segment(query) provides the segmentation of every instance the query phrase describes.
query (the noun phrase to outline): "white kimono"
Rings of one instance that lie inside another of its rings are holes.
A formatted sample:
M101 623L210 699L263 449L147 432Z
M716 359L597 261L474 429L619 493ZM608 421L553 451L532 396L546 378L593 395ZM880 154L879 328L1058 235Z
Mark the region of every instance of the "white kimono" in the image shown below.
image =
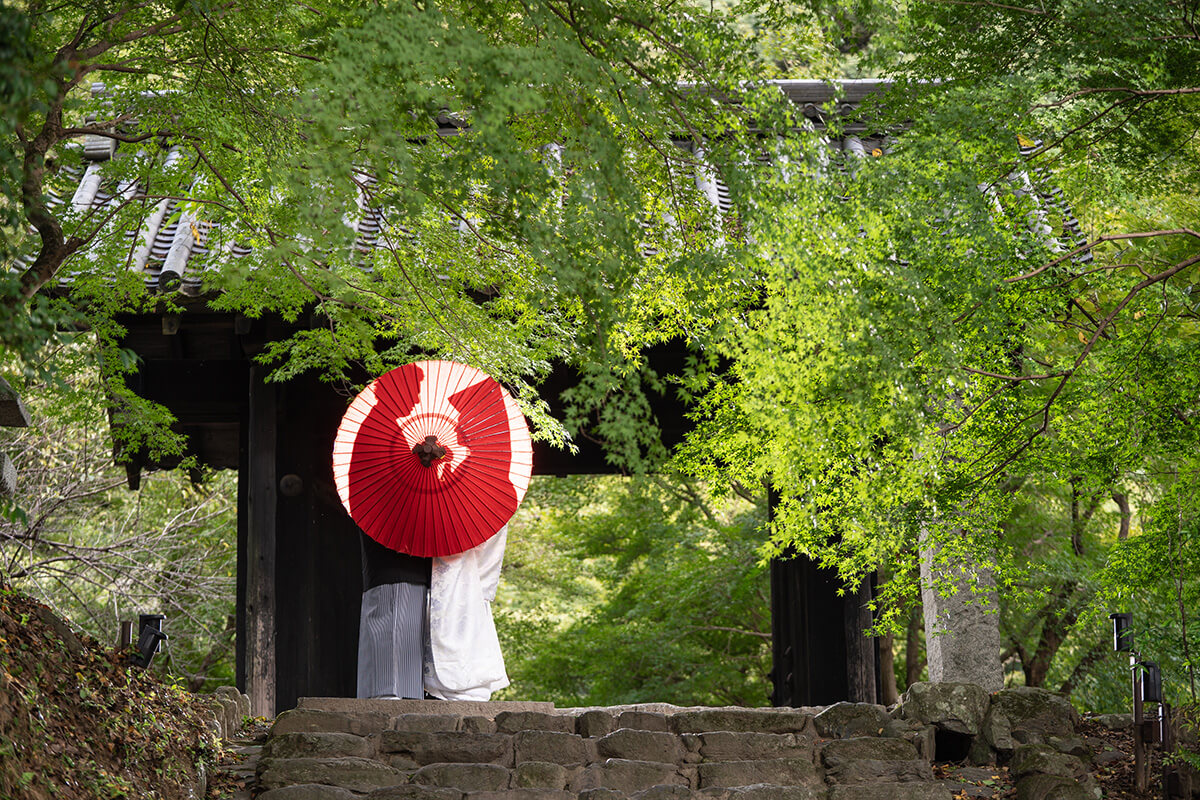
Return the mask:
M431 695L447 700L489 700L493 692L509 684L491 610L496 593L507 536L506 525L496 534L478 546L457 555L433 558L429 602L429 621L424 663L424 689Z

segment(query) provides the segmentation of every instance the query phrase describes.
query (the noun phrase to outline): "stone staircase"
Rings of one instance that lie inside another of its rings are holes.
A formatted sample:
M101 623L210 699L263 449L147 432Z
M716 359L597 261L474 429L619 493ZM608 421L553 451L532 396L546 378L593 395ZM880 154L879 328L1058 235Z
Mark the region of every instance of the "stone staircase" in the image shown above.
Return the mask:
M362 796L377 800L810 800L951 800L953 787L935 779L931 767L935 742L935 725L892 717L880 706L844 703L822 709L686 708L660 704L584 709L556 709L550 704L308 699L278 717L257 764L258 800L345 800Z
M1078 730L1079 717L1066 699L1040 689L1017 687L990 694L977 686L959 683L914 684L895 708L845 702L822 708L717 708L646 704L616 707L557 709L550 703L406 701L307 698L275 719L268 735L242 727L249 700L229 687L210 697L215 732L227 740L232 758L216 768L239 787L226 800L576 800L960 800L1016 796L1016 800L1096 800L1101 794L1090 771L1129 756ZM1094 721L1110 729L1118 726L1098 716Z

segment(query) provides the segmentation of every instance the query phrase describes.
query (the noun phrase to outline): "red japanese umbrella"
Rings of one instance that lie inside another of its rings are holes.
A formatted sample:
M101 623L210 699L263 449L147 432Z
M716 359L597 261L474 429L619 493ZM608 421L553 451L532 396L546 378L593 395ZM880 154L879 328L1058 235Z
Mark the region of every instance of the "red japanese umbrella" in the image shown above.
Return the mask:
M497 381L477 369L449 361L423 361L397 368L376 379L354 399L341 421L333 449L334 478L341 501L360 529L384 546L416 556L444 556L462 552L486 541L510 520L528 488L532 467L531 441L525 418L512 398Z

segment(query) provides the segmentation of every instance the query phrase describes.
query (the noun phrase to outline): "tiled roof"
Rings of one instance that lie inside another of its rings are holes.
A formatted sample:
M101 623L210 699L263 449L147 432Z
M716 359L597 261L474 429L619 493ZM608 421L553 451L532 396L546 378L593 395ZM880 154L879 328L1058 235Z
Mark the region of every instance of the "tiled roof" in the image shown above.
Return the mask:
M192 296L201 294L205 271L215 268L228 259L245 257L253 251L227 232L216 251L215 225L175 199L161 199L146 216L139 232L128 231L130 270L140 271L149 292L179 292ZM888 140L872 133L853 114L864 98L887 87L879 80L847 80L837 88L819 81L774 81L783 96L797 105L816 130L822 129L830 115L841 115L840 135L826 140L829 149L856 156L886 152ZM116 139L89 135L77 147L82 148L83 170L64 165L57 178L61 185L76 185L69 202L76 212L90 208L100 211L113 204L145 196L143 187L133 180L114 184L104 178L104 165L119 153ZM1036 211L1031 226L1064 249L1076 247L1084 241L1079 225L1056 187L1047 189L1046 174L1036 171L1011 175L1017 193L1026 193L1035 200ZM354 173L359 188L357 207L344 221L354 230L354 249L365 255L378 246L384 223L384 209L370 202L370 190L375 181L368 173ZM697 187L722 216L733 211L729 190L717 174L700 168L693 176ZM453 135L463 124L446 114L439 118L439 129ZM1065 222L1066 232L1056 235L1046 219L1047 208ZM182 156L179 147L169 147L162 170L176 166ZM51 208L62 205L65 198L51 189L47 192ZM77 273L68 269L59 279L68 284ZM680 143L681 147L692 148L692 143Z

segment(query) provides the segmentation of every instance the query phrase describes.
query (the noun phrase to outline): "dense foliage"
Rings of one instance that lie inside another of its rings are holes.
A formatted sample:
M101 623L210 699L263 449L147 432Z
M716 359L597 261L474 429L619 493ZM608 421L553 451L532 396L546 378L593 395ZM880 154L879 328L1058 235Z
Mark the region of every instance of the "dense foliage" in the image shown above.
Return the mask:
M631 479L585 477L536 479L511 528L509 548L495 611L512 684L505 697L552 700L561 707L649 702L758 706L769 704L770 622L768 574L757 556L765 510L762 496L756 505L741 499L715 507L706 502L695 486L683 480L653 477Z
M129 395L118 373L137 366L113 350L116 309L172 308L174 297L148 298L129 262L134 232L161 199L186 196L213 250L244 243L254 254L206 276L214 307L250 314L315 312L323 323L269 349L280 380L310 369L332 377L358 363L374 374L419 352L464 360L495 374L515 390L540 435L564 444L585 425L627 467L657 466L664 455L645 420L644 386L662 384L696 398L696 430L676 463L717 494L770 483L782 497L767 554L794 548L839 569L849 584L886 565L877 616L882 630L912 618L922 543L934 537L940 559L996 570L1012 679L1070 689L1097 707L1120 703L1123 669L1100 651L1107 610L1135 610L1140 645L1165 665L1170 691L1195 694L1200 576L1196 266L1200 259L1196 196L1200 45L1192 8L1176 3L809 2L806 8L605 1L437 4L64 4L3 9L4 151L4 251L30 254L7 270L2 334L30 381L39 376L38 348L54 327L54 281L72 271L72 299L105 351L106 389L157 450L175 447L157 415ZM600 489L546 489L534 507L576 509L578 521L549 513L512 578L555 569L553 605L510 609L510 649L538 655L514 671L547 697L633 697L603 675L664 679L657 692L753 699L761 636L681 636L651 661L662 615L723 619L711 593L689 594L698 574L724 576L734 620L752 605L751 518L713 520L647 482L625 495ZM761 77L835 72L889 74L896 87L848 120L828 109L823 131L802 121ZM104 185L129 196L112 219L48 202L81 161L68 142L84 134L122 142ZM576 365L584 376L565 420L551 420L535 388L555 360ZM705 648L735 647L739 674L677 682L667 664L696 664ZM642 370L643 346L682 337L696 354L672 376ZM341 217L371 207L381 215L380 247L360 252ZM845 122L888 137L876 153L828 152ZM716 214L694 179L718 175L730 192L731 212ZM618 645L646 658L613 669ZM539 627L559 648L537 645L523 628ZM86 84L100 77L108 87L92 99Z

